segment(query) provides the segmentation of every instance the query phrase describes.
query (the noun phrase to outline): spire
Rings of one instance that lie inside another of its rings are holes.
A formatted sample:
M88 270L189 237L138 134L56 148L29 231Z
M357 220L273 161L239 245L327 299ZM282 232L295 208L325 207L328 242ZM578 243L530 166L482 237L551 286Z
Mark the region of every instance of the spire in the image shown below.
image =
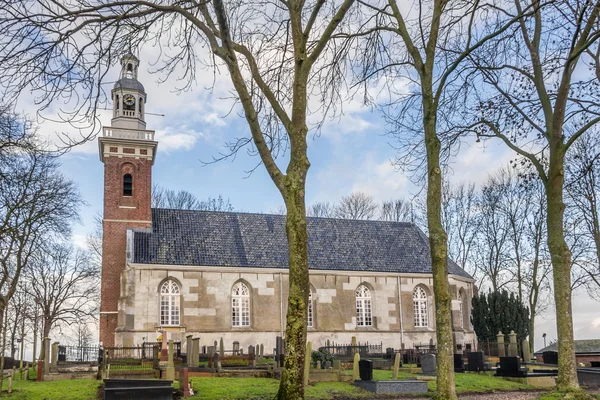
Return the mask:
M116 127L145 130L146 126L144 115L147 96L144 87L138 80L139 59L131 52L129 52L120 59L121 68L120 79L115 82L112 92L113 106L113 114L112 125Z

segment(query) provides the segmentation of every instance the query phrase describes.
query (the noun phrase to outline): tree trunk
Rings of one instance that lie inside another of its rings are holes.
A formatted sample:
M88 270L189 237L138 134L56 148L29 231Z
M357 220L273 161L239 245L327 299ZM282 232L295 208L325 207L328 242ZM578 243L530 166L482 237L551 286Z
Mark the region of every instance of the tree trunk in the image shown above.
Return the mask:
M437 398L447 400L453 400L457 399L454 380L454 364L453 357L454 353L453 330L451 315L451 296L448 278L447 235L443 227L441 210L442 196L442 177L440 163L440 152L441 144L436 132L436 120L434 112L426 105L426 99L424 99L424 120L425 142L427 157L428 184L427 189L427 216L434 288L437 346Z
M548 174L548 181L546 185L547 208L548 245L553 268L554 289L558 342L558 371L557 390L562 391L573 391L579 389L577 374L573 338L571 278L571 253L564 236L564 215L565 205L563 201L564 169L564 147L561 139L555 139L558 143L550 143L550 160Z
M38 359L44 360L45 358L45 338L49 337L50 328L50 324L47 318L44 318L43 325L40 350L40 355Z
M309 285L308 260L308 240L306 220L305 193L305 178L310 164L306 155L306 145L305 140L298 140L305 143L294 144L296 140L292 140L290 162L285 180L285 189L284 198L287 210L286 223L286 229L289 251L289 287L288 308L286 318L285 360L277 398L281 400L304 399L304 366L305 356L311 357L305 353L307 329L306 330ZM305 147L303 151L297 147Z
M3 383L3 375L5 360L4 353L5 355L6 335L6 324L4 323L5 313L5 303L0 302L0 327L2 327L2 341L0 359L0 397L3 390L1 390Z

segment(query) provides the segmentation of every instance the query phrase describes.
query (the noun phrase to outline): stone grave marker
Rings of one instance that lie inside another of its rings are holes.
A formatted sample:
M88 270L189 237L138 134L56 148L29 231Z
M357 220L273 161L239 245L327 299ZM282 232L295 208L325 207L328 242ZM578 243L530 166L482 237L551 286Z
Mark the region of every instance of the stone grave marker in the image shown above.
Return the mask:
M317 360L316 365L316 369L320 370L321 368L321 364L320 360Z
M421 363L422 373L425 375L436 375L436 356L433 354L422 354L420 358Z
M168 341L168 363L166 369L166 379L172 381L174 380L174 371L175 373L174 364L174 344L172 339Z
M336 359L336 360L333 361L333 369L335 370L339 370L337 371L341 370L341 361Z
M354 354L353 371L353 380L355 380L355 381L360 379L359 370L359 366L360 356L358 352Z
M524 362L528 363L531 362L531 356L529 343L527 339L526 339L522 341L522 349Z
M225 356L224 343L222 336L220 339L219 346L219 355L222 359Z
M325 362L325 366L324 364L325 369L329 369L332 368L332 362L328 360L326 361Z
M183 397L190 397L191 395L190 390L188 368L181 368L179 371L179 384L180 390L184 391L183 392Z
M394 360L393 375L393 380L397 380L398 378L398 372L400 364L400 353L396 353L395 356Z
M251 360L252 366L253 367L255 368L256 366L256 362L255 347L252 345L251 344L248 348L248 354Z
M306 353L304 369L304 384L305 388L308 384L310 371L311 361L312 347L312 343L308 340L306 347Z
M260 356L260 363L264 362L263 361L264 353L264 346L262 343L260 346L259 358Z
M509 336L508 356L511 357L519 357L517 343L517 336L515 332L511 331L508 336Z

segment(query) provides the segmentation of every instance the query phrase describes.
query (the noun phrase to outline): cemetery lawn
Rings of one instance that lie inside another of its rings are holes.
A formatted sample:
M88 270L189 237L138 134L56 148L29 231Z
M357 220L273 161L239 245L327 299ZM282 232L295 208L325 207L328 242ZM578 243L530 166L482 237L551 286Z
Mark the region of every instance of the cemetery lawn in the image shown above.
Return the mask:
M3 388L2 399L19 400L95 400L98 398L98 389L102 382L95 380L70 380L41 382L18 380L13 381L13 393L9 395L5 392L7 388L6 378L3 382Z

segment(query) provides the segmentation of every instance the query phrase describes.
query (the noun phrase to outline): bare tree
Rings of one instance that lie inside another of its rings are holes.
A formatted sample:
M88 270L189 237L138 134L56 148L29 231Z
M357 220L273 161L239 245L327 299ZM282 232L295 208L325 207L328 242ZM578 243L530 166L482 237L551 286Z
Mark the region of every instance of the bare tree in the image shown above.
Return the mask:
M288 242L290 282L287 317L285 366L277 398L304 398L303 382L308 298L309 291L305 193L307 172L310 165L307 153L309 95L320 105L315 111L325 115L339 98L344 58L334 37L342 28L354 0L345 0L340 2L264 1L245 2L216 0L211 2L150 0L108 2L101 0L74 0L67 3L50 0L19 2L2 0L1 7L0 65L4 73L0 80L8 98L31 86L37 90L39 104L46 107L57 98L81 99L65 119L73 122L82 117L94 118L96 107L105 100L101 83L118 56L150 40L165 50L159 57L163 63L156 67L168 77L175 71L186 89L191 86L199 68L225 66L234 89L234 97L241 107L251 135L235 139L220 159L235 155L241 149L249 145L251 154L257 154L286 204L286 230ZM277 157L289 149L289 159L284 169L278 164ZM204 55L202 47L210 51L211 55Z
M200 200L193 194L187 191L183 190L178 191L167 189L157 185L153 185L152 190L152 208L159 208L177 209L192 210L221 211L229 212L235 210L228 199L225 199L220 195L216 198L209 197L205 200Z
M0 157L0 170L3 176L0 180L0 322L5 320L5 310L19 286L21 275L27 271L31 264L33 255L50 236L59 237L67 235L70 231L70 224L78 218L78 209L82 202L74 184L63 177L58 171L58 163L48 155L32 154ZM0 363L0 371L3 367L3 357Z
M442 213L444 227L448 235L448 251L449 257L455 261L463 268L475 277L477 276L477 271L475 257L477 240L477 236L481 222L481 213L479 196L473 183L461 183L457 185L452 185L445 183L442 189L443 191L442 196L443 200Z
M29 293L36 303L40 306L43 338L49 337L51 330L60 324L70 325L91 317L95 317L98 310L99 288L99 272L98 265L91 262L89 253L74 249L72 245L56 244L47 245L42 252L38 253L26 273L28 280L33 283L29 286ZM44 354L44 348L42 343L41 353Z
M393 106L386 110L391 129L399 139L401 154L398 161L400 167L415 166L426 174L427 188L427 215L436 309L436 331L438 351L437 366L437 389L439 397L452 400L457 399L454 382L453 354L454 350L452 326L450 287L447 276L448 255L447 234L443 226L442 211L442 169L445 157L449 155L451 141L443 150L442 143L457 122L465 116L460 116L457 99L464 99L466 87L455 78L461 75L461 66L470 54L488 41L504 32L518 19L519 15L511 15L503 3L501 7L493 2L483 2L434 0L430 2L415 0L408 5L392 0L367 3L369 8L376 10L372 26L368 26L363 34L367 38L364 54L362 81L375 78L388 83ZM499 24L480 27L479 21L495 21ZM403 83L401 87L396 87L399 77ZM411 85L409 91L404 83Z
M477 115L473 125L479 138L497 138L531 164L545 186L547 206L547 241L552 261L558 338L559 372L557 388L562 391L579 390L574 352L573 337L571 273L572 255L565 238L564 223L564 202L565 156L569 148L588 130L600 121L600 106L596 94L600 72L597 62L600 51L598 46L600 2L592 0L564 0L548 2L515 0L517 10L533 8L533 15L521 18L516 28L490 42L470 58L479 75L469 75L469 82L481 93L476 105Z
M307 209L307 216L311 217L330 218L334 216L334 210L335 206L328 202L318 202L310 205Z
M405 199L400 198L393 200L385 201L381 204L379 220L398 222L409 222L416 223L418 217L413 202Z
M343 196L333 209L333 216L336 218L361 220L370 220L375 217L378 209L378 206L372 196L362 192L354 192L346 196Z
M573 285L585 286L591 297L600 298L600 221L599 217L600 209L599 197L600 189L600 148L596 137L598 132L589 132L581 136L580 140L574 144L567 157L566 174L567 178L565 192L568 210L575 221L573 225L574 234L584 235L580 240L585 243L584 247L587 251L574 263L580 270L581 283L574 280ZM572 253L574 246L570 246Z

